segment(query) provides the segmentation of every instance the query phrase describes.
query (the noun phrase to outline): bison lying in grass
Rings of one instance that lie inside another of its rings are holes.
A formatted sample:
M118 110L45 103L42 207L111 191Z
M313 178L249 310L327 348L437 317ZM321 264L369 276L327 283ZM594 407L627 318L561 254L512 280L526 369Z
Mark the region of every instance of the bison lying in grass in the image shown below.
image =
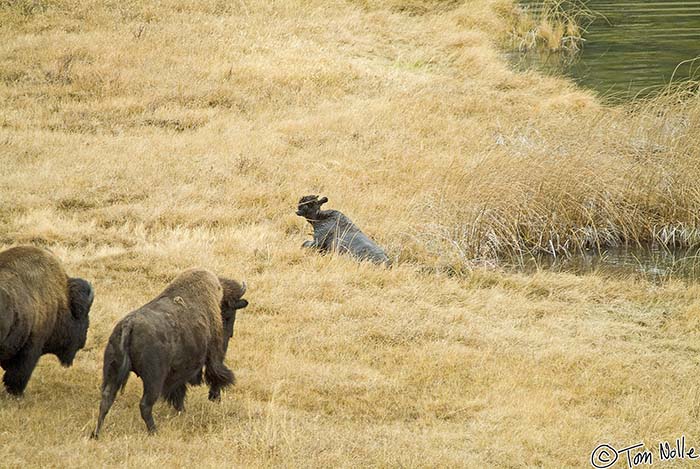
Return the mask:
M150 434L157 431L151 409L159 397L163 397L178 411L183 411L187 385L199 385L203 378L209 386L209 400L219 400L221 388L234 383L234 374L223 362L229 340L232 335L237 309L245 308L248 304L242 297L247 287L232 280L220 278L205 269L190 269L180 274L155 299L124 317L114 328L104 354L102 394L97 425L91 437L97 438L105 417L114 401L118 390L124 387L130 372L134 371L143 380L143 394L140 404L141 415Z
M65 367L71 366L77 352L84 347L89 323L88 315L94 298L94 292L89 282L79 278L69 278L59 260L46 250L31 246L21 246L8 249L0 253L0 365L5 371L3 382L8 392L13 395L22 396L41 354L54 354Z
M315 248L325 252L337 252L344 253L348 252L360 260L369 260L376 264L390 265L390 260L382 248L360 230L350 219L340 212L335 210L320 210L321 206L328 201L327 197L319 198L315 194L302 197L299 201L296 214L305 218L314 227L313 240L304 242L303 247Z

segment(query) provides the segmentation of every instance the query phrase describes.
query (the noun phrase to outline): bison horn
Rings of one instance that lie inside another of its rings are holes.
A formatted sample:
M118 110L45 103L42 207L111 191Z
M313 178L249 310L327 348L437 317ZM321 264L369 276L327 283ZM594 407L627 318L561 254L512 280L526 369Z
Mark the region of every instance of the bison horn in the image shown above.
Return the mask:
M241 291L241 298L244 295L247 289L247 285L245 281L242 282Z
M95 294L93 286L88 281L89 289L90 289L89 296L87 302L88 304L92 305L92 304L94 300Z

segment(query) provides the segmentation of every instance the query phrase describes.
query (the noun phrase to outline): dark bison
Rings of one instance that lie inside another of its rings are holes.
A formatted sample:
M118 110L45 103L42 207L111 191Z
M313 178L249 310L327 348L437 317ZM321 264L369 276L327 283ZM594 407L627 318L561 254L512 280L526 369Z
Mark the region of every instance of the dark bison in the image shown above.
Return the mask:
M65 368L71 366L77 352L84 347L89 323L88 315L94 298L93 288L86 280L68 277L60 261L51 253L43 249L31 246L21 246L8 249L0 253L0 365L5 371L3 378L4 386L11 395L22 396L40 355L54 353Z
M178 411L183 411L187 385L199 385L204 379L209 386L209 400L219 400L221 388L234 383L234 373L223 363L229 340L233 333L236 311L249 305L242 297L247 287L232 280L221 278L205 269L190 269L180 274L155 299L124 317L114 328L104 354L102 394L97 425L91 437L97 438L104 419L115 399L118 389L123 388L132 370L143 380L143 394L140 404L141 415L150 434L157 430L151 409L159 397L163 397Z
M343 253L349 252L355 257L361 260L369 260L377 264L390 265L390 260L382 248L366 235L347 217L341 212L334 210L321 210L321 206L328 201L327 197L319 198L315 194L302 197L299 201L296 214L305 218L314 227L313 240L304 242L302 247L315 248L325 252L332 251Z

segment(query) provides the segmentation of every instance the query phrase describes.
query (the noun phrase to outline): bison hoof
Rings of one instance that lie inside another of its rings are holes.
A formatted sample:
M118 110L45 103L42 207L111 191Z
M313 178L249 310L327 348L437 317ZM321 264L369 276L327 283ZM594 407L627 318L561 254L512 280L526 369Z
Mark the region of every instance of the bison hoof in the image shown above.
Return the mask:
M220 391L210 391L209 394L209 400L213 402L219 402L221 399Z
M97 440L99 436L97 432L96 431L92 431L90 435L90 439L95 440Z

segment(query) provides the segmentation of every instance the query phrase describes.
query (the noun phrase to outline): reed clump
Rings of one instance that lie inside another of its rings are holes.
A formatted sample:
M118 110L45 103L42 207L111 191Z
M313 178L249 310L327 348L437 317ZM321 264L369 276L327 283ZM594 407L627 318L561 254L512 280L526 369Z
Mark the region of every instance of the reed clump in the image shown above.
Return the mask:
M496 136L494 144L483 150L476 161L466 165L455 164L445 175L441 189L426 201L425 212L433 215L420 229L421 237L442 257L452 257L451 262L504 258L514 261L535 254L570 255L584 250L626 245L641 246L688 247L700 244L700 208L698 134L700 127L700 102L695 84L686 83L668 89L649 98L592 113L585 118L561 115L555 122L547 117L525 122L511 133Z
M595 14L583 0L542 0L523 4L516 4L513 8L511 14L509 39L512 46L522 52L535 51L562 53L572 56L581 50L585 41L585 31L595 18Z

